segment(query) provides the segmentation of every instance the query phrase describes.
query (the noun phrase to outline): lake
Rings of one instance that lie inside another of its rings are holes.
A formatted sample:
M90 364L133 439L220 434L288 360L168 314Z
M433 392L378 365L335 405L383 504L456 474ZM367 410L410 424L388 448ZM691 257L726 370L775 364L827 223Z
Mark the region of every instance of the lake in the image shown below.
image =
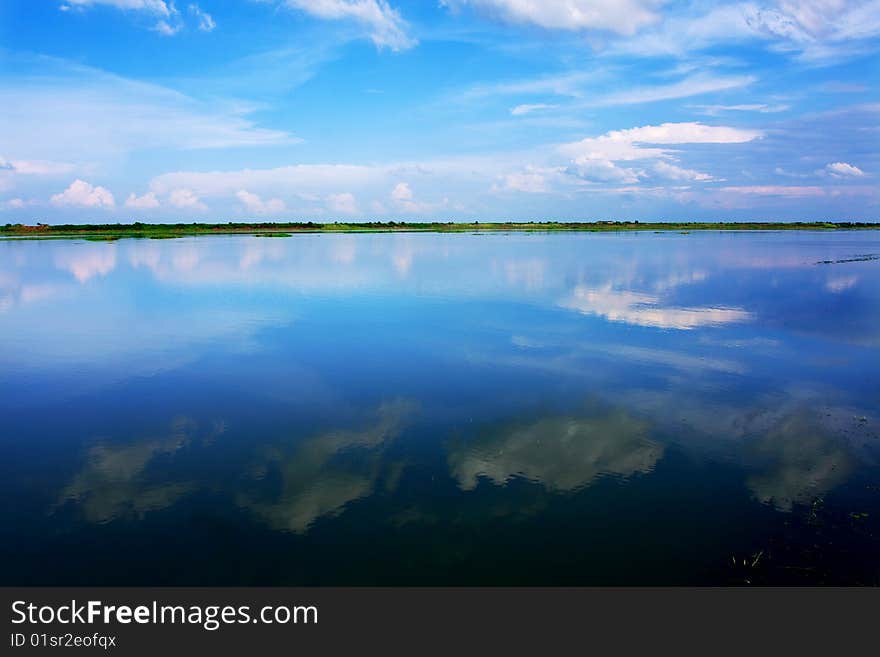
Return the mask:
M290 237L214 236L161 240L5 240L0 242L0 580L4 584L412 585L461 584L879 584L880 563L880 231L656 233L302 234Z

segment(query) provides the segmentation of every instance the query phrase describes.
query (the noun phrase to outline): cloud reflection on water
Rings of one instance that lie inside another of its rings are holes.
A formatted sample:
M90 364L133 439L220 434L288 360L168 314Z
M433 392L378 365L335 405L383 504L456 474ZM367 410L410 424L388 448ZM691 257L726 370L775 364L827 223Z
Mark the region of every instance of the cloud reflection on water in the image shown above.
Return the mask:
M852 455L832 434L825 429L808 412L802 412L787 417L768 433L752 441L748 446L749 456L756 461L755 471L746 481L749 490L762 502L771 504L780 511L791 511L796 504L807 504L845 481L852 472L854 464Z
M660 297L644 293L612 289L611 284L600 288L576 287L568 298L562 300L559 305L585 314L598 315L611 321L656 328L689 330L695 328L747 322L753 318L752 314L744 310L736 308L708 307L678 307L665 305Z
M501 428L464 445L455 445L448 457L451 473L463 490L473 490L483 476L499 486L516 477L522 477L558 492L571 492L590 485L597 477L604 475L628 476L650 472L663 453L663 447L650 438L649 425L619 409L603 409L592 415L547 417L533 422Z
M250 471L251 477L260 480L275 472L280 478L280 492L268 498L251 493L239 493L237 503L255 514L275 529L304 534L319 517L337 515L351 502L371 494L382 470L381 455L385 446L399 436L418 408L412 401L399 399L380 406L376 412L377 420L363 430L336 430L305 439L289 448L274 448L267 451ZM357 464L335 462L334 458L347 450L359 450Z
M95 523L105 523L127 515L142 517L145 513L169 507L196 487L192 482L168 481L162 476L157 480L146 474L148 468L159 456L171 456L192 440L196 427L191 419L183 417L174 421L171 433L167 436L141 440L126 444L98 443L88 449L86 466L79 472L61 493L59 504L70 502L80 508L86 520Z

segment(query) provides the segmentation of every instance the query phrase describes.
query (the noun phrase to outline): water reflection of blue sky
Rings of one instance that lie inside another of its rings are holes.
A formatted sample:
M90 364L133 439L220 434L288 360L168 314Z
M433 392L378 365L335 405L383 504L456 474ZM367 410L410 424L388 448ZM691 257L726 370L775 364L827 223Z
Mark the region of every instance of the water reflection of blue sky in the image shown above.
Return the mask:
M784 513L844 484L860 467L876 467L877 385L880 268L875 260L822 264L880 251L880 234L854 233L730 234L302 235L290 238L218 237L161 240L0 242L0 408L34 449L49 445L75 450L79 464L46 502L57 514L74 507L94 523L145 516L214 490L273 530L304 534L320 519L338 518L358 500L392 494L412 458L429 444L443 451L445 474L463 494L480 495L480 481L501 488L521 478L556 494L573 494L609 476L619 480L650 477L672 445L701 461L734 462L745 470L741 485L754 500Z

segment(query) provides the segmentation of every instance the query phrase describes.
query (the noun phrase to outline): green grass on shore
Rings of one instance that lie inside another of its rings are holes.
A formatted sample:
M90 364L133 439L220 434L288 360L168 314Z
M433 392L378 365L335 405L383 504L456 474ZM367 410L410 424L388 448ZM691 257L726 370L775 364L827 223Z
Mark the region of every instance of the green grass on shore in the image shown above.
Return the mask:
M266 236L283 237L299 233L332 232L458 232L491 231L501 232L556 231L604 232L613 231L669 231L686 232L700 230L843 230L880 228L880 223L850 222L644 222L610 221L582 222L513 222L427 223L389 222L341 223L286 222L272 223L234 223L148 224L139 222L128 224L90 224L38 225L8 224L0 227L0 237L22 237L43 238L81 236L96 240L109 240L127 237L164 238L210 234L254 234Z

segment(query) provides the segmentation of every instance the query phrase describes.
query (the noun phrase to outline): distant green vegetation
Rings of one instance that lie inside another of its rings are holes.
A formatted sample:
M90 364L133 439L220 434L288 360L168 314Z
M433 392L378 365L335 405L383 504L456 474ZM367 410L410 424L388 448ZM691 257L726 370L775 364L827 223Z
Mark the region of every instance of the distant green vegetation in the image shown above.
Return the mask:
M386 222L343 223L286 222L276 223L205 223L149 224L137 222L130 224L90 224L38 225L8 224L0 227L0 236L43 238L80 236L93 240L111 240L127 237L157 239L209 234L251 234L269 237L287 237L297 233L328 232L402 232L565 231L592 232L623 231L673 231L683 233L700 230L831 230L880 229L880 223L850 222L668 222L610 221L582 222L475 222L461 223L447 222L415 223L390 221Z

